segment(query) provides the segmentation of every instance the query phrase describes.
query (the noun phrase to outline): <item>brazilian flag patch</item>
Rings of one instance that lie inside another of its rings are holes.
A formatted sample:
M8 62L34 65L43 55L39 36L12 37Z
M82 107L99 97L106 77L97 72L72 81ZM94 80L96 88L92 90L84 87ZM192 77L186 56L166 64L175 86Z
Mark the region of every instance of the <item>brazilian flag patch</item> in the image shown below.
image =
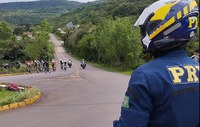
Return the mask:
M129 103L129 97L127 96L126 95L122 104L122 107L128 109L130 108Z

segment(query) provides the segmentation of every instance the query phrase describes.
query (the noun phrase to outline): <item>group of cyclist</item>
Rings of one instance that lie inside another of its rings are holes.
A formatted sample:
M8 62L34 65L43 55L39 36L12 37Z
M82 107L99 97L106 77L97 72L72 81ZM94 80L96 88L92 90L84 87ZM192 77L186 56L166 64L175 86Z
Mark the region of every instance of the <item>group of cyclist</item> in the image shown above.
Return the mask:
M45 73L49 72L50 74L50 65L49 61L45 60L36 60L32 61L25 61L25 63L27 67L27 72L32 73L33 69L34 70L38 73L45 72ZM52 69L52 71L56 71L56 61L53 59L51 63Z
M72 64L72 60L70 58L68 61L64 60L60 60L60 69L63 70L67 70L67 67L71 68Z
M50 74L50 66L48 61L46 60L35 60L34 63L35 70L39 73L41 72L45 72L45 73L49 72Z
M51 69L53 73L55 70L56 72L56 60L54 59L53 58L50 64L49 61L45 60L39 60L29 61L25 61L25 63L27 67L27 71L30 73L32 73L33 69L34 70L38 73L45 72L45 73L49 72L49 74ZM70 58L68 61L64 60L60 60L60 69L63 70L67 70L67 68L71 68L72 66L72 61ZM83 58L80 65L84 70L86 66L86 63Z

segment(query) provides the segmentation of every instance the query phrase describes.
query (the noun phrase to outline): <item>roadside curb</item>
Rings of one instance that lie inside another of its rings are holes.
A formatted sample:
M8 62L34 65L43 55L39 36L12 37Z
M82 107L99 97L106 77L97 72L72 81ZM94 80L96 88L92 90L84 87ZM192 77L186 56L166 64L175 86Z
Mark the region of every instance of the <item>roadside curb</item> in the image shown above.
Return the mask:
M13 76L24 75L28 73L13 73L11 74L0 74L0 77Z
M1 112L14 109L27 106L32 104L39 100L41 97L41 92L39 92L39 95L37 95L31 98L27 99L23 100L25 101L13 103L8 105L2 106L0 106L0 112Z

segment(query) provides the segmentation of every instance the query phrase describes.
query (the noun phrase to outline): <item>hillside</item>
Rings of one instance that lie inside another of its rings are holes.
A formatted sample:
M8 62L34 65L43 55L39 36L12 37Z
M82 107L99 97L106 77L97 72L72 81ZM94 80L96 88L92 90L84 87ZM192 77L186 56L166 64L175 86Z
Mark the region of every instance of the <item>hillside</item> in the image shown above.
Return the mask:
M146 0L142 1L132 0L103 0L91 5L86 5L83 7L68 13L63 14L59 17L53 19L49 22L54 26L56 34L60 36L64 41L64 45L67 51L79 57L87 60L112 66L113 67L120 67L121 69L130 68L135 68L150 59L146 58L143 58L140 40L139 29L135 27L133 29L133 23L146 6L150 5L154 0ZM77 30L76 26L75 29L68 29L67 25L70 21L75 25L79 26ZM58 27L65 31L65 34L59 33Z
M157 0L145 0L142 2L135 0L101 0L101 1L88 5L85 6L69 13L62 14L59 18L55 18L51 21L54 26L56 27L64 25L67 22L71 22L71 21L76 24L85 24L90 23L95 24L99 22L106 17L108 17L110 16L114 18L114 17L118 17L135 16L139 15L145 7Z
M102 0L98 2L91 5L86 5L78 9L68 13L63 14L59 17L53 19L49 22L54 26L55 33L61 37L64 41L64 45L67 51L79 57L87 60L112 66L120 67L122 69L127 68L131 68L133 69L146 62L151 59L147 55L143 55L142 50L140 33L138 28L133 26L134 23L143 10L148 6L158 0L145 0L141 1L135 0ZM189 54L192 55L194 50L199 47L199 36L197 36L193 41L187 48ZM68 27L69 24L73 24L75 28Z
M8 11L4 10L5 14L1 11L0 13L7 22L16 24L23 23L23 24L28 23L36 24L37 23L45 18L54 18L52 19L45 20L41 26L46 26L51 30L52 26L54 27L53 32L59 36L64 42L64 46L66 49L66 51L86 60L111 66L112 67L117 67L121 69L133 69L150 60L151 58L146 55L142 54L141 37L140 32L138 27L133 27L133 24L145 7L151 4L157 0L145 0L141 1L135 0L100 0L97 2L93 2L85 4L77 3L76 9L66 12L66 8L60 5L54 7L50 4L45 8L33 7L30 9L21 9L26 7L24 6L20 8ZM21 48L15 48L22 45L23 41L21 41L17 44L14 39L12 44L16 44L18 45L10 48L7 44L7 42L12 41L13 37L13 30L6 27L4 27L8 25L0 21L0 27L1 31L8 31L1 33L3 41L0 40L1 45L6 45L8 49L10 49L11 53L16 51ZM194 50L196 50L199 46L199 33L193 41L187 48L189 55L192 55ZM28 53L30 48L32 52L31 55L34 54L35 50L33 50L41 41L32 45L28 46L30 40L26 40L26 35L24 42L28 41L28 45L26 45L22 48L21 52L24 56L24 48L26 48ZM14 34L18 35L22 35L31 26L27 25L20 27L14 30ZM7 60L14 59L9 56L6 48L1 48L0 52L4 51L4 56L0 54L0 58ZM39 1L42 2L52 2L52 0ZM56 2L61 2L65 3L66 1L62 0ZM22 56L20 59L24 59ZM28 56L31 57L36 57L34 56ZM9 39L4 39L6 37ZM42 40L44 38L39 38ZM9 32L9 36L7 35Z
M75 2L76 1L58 0L41 0L43 1L24 2L5 3L0 4L0 20L2 20L14 25L21 24L37 24L43 20L44 19L49 19L60 15L69 11L74 10L84 5L83 3Z

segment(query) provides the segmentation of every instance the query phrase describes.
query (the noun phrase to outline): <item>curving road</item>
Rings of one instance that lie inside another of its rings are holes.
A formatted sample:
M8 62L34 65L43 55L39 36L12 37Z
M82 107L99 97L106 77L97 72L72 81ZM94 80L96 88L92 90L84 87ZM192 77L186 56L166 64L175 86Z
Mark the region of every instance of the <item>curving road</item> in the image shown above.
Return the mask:
M112 127L112 120L118 119L120 111L120 106L123 99L125 90L126 90L129 79L129 76L114 73L105 71L95 68L91 66L87 66L85 70L83 70L79 67L81 62L69 56L63 49L61 45L61 42L56 39L54 35L50 34L51 41L55 44L56 56L57 60L64 59L69 60L67 59L71 58L73 62L73 67L67 70L68 71L63 71L58 68L56 72L45 74L45 73L16 76L4 77L0 77L0 82L11 82L38 87L42 91L42 96L40 100L36 103L27 107L9 111L0 113L0 127L65 127Z

